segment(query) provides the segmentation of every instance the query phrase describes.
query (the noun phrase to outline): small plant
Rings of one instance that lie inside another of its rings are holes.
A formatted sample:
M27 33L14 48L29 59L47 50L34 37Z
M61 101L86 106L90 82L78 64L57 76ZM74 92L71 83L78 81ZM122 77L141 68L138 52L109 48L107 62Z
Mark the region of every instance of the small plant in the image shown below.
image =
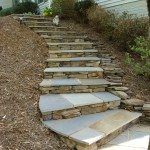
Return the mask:
M43 16L52 16L53 12L51 8L46 7L43 12Z
M134 59L130 57L132 56L128 53L125 54L126 59L125 63L129 65L132 64L134 67L134 69L137 74L141 74L146 76L150 76L150 39L148 38L141 37L137 37L135 40L135 45L133 46L129 46L131 50L132 51L139 56L140 60L141 63L136 63Z
M93 6L95 6L96 5L94 1L92 0L81 0L83 1L76 2L74 6L74 8L76 12L78 17L84 21L82 22L86 22L87 20L87 10Z

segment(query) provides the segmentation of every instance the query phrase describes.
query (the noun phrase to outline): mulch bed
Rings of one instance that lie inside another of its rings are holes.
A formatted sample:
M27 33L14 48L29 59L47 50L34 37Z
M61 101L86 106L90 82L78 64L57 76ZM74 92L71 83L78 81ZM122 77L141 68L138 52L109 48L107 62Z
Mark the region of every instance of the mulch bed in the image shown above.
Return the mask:
M63 144L57 136L44 127L40 120L40 114L38 110L38 102L40 94L38 87L38 85L42 80L42 75L44 68L44 61L47 57L48 49L45 42L36 34L26 27L22 26L16 21L10 17L1 17L0 20L0 112L1 110L0 117L1 121L0 124L0 150L25 150L29 149L40 150L68 150L67 146Z

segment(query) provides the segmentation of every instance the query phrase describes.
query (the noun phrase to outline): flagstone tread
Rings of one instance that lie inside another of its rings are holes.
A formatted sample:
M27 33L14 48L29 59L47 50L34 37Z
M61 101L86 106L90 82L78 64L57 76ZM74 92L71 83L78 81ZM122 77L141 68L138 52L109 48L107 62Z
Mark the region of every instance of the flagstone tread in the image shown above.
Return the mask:
M137 124L131 127L115 138L104 146L97 150L148 150L149 141L150 135L150 126L142 124Z
M74 78L72 79L42 79L44 80L40 83L40 87L44 87L55 86L65 86L69 85L73 86L76 85L74 86L83 85L108 85L112 83L107 81L108 80L102 79L78 79Z
M54 68L47 68L43 71L46 73L57 72L101 72L104 70L102 68L98 67L54 67L56 68L52 67Z
M85 52L90 53L96 53L99 51L97 50L92 49L90 50L59 50L55 51L57 50L54 51L50 50L49 53L52 54L58 54L61 53L59 54L64 53L87 53Z
M77 33L73 31L47 31L41 30L37 30L33 32L40 33L61 33L59 34L63 33L66 34L64 33L68 34L67 33L73 34Z
M24 21L22 22L27 23L40 24L52 24L52 22L48 22L44 21L45 22L40 22L28 21Z
M29 26L29 28L54 28L63 29L67 29L67 27L63 27L51 26Z
M64 35L60 36L51 36L45 35L41 35L43 38L48 39L64 39L62 38L71 39L84 39L88 36L71 36L73 35L63 36ZM57 28L59 28L58 26Z
M50 46L54 46L61 45L92 45L94 43L86 42L78 42L80 43L76 42L67 42L65 43L46 43Z
M52 21L52 18L40 17L23 17L23 19L27 20L25 19L36 20L47 20Z
M96 57L76 57L74 58L56 58L48 59L44 62L60 62L73 61L100 61L100 58Z
M118 97L108 92L100 92L98 93L81 93L63 94L48 94L40 96L39 107L41 111L42 115L43 114L47 112L57 111L60 110L69 109L81 106L97 104L106 103L112 101L118 101L122 100Z
M92 144L92 141L93 134L92 133L90 137L90 133L86 138L85 134L89 134L84 132L87 131L85 130L89 131L87 128L97 131L95 135L99 132L100 133L99 136L101 135L101 138L108 135L109 134L113 131L122 127L134 120L140 117L142 115L139 113L135 113L124 110L107 110L109 111L94 114L86 115L82 115L82 116L71 119L59 120L44 121L45 126L49 128L53 131L59 134L67 137L72 138L76 141L80 143L84 143L89 145ZM103 127L108 126L107 122L108 123L110 124L109 128L107 130L103 130L103 128L100 123L103 123ZM96 124L100 125L100 127L95 126L95 124L98 125ZM106 122L105 120L110 120ZM98 138L97 141L101 139ZM102 129L100 128L101 126L102 128ZM97 142L95 141L93 141L93 142ZM113 118L112 120L110 119ZM87 138L88 136L88 140Z

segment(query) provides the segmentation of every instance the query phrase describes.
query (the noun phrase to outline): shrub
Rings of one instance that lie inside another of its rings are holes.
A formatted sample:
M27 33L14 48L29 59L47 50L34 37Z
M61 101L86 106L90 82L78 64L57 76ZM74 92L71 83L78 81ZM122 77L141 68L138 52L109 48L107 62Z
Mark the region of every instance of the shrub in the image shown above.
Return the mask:
M68 0L70 1L66 0L53 0L50 7L51 7L52 10L54 15L58 15L62 17L72 17L74 14L74 5L76 0Z
M118 18L117 19L117 23L116 21L114 29L112 33L112 37L113 41L116 41L114 42L118 44L116 45L123 47L124 50L129 50L129 46L127 45L131 44L130 45L134 44L134 39L139 36L145 36L145 38L148 34L148 19L143 18L139 18L135 16L127 14L128 13L124 13L123 15Z
M114 29L114 23L116 19L114 14L110 12L109 12L102 8L98 6L94 6L90 8L89 8L87 12L88 15L87 16L89 24L93 27L99 32L101 33L103 32L108 33L109 31L109 33L113 31Z
M87 22L87 10L93 6L96 5L94 1L92 0L81 0L83 1L76 2L74 6L74 8L78 17L82 20L80 21Z
M0 16L4 16L11 15L13 12L13 8L7 8L0 11Z
M48 8L46 7L43 12L43 16L51 16L53 13L51 8Z
M149 76L150 76L150 38L138 37L135 40L135 45L131 46L130 47L131 51L136 52L134 53L139 54L141 62L143 62L143 64L142 65L138 63L135 64L135 69L137 70L135 70L139 75L139 73L142 74Z
M2 10L2 6L0 6L0 12Z
M107 38L111 39L112 40L119 46L124 50L129 50L129 44L134 44L134 39L139 36L145 36L145 38L148 34L148 19L144 18L139 18L135 16L124 13L120 16L117 15L111 12L107 11L102 8L98 6L94 7L91 7L87 12L88 20L89 24L97 30L97 31L105 34Z
M31 2L30 1L28 2L19 3L17 6L14 7L14 13L19 13L17 14L21 13L19 14L25 13L32 12L30 13L35 13L36 15L38 8L38 7L37 3Z

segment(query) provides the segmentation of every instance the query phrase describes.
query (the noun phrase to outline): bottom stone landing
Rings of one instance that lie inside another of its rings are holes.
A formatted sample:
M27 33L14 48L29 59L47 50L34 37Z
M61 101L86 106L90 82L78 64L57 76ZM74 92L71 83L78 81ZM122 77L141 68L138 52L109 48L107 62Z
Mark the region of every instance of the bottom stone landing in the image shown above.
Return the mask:
M96 150L102 145L107 143L116 137L121 133L131 126L138 122L138 120L141 115L140 113L131 112L124 110L119 109L121 110L109 110L105 112L98 113L86 115L82 115L82 116L70 119L55 120L45 121L43 122L46 127L47 127L58 134L61 135L61 138L70 148L80 150Z

